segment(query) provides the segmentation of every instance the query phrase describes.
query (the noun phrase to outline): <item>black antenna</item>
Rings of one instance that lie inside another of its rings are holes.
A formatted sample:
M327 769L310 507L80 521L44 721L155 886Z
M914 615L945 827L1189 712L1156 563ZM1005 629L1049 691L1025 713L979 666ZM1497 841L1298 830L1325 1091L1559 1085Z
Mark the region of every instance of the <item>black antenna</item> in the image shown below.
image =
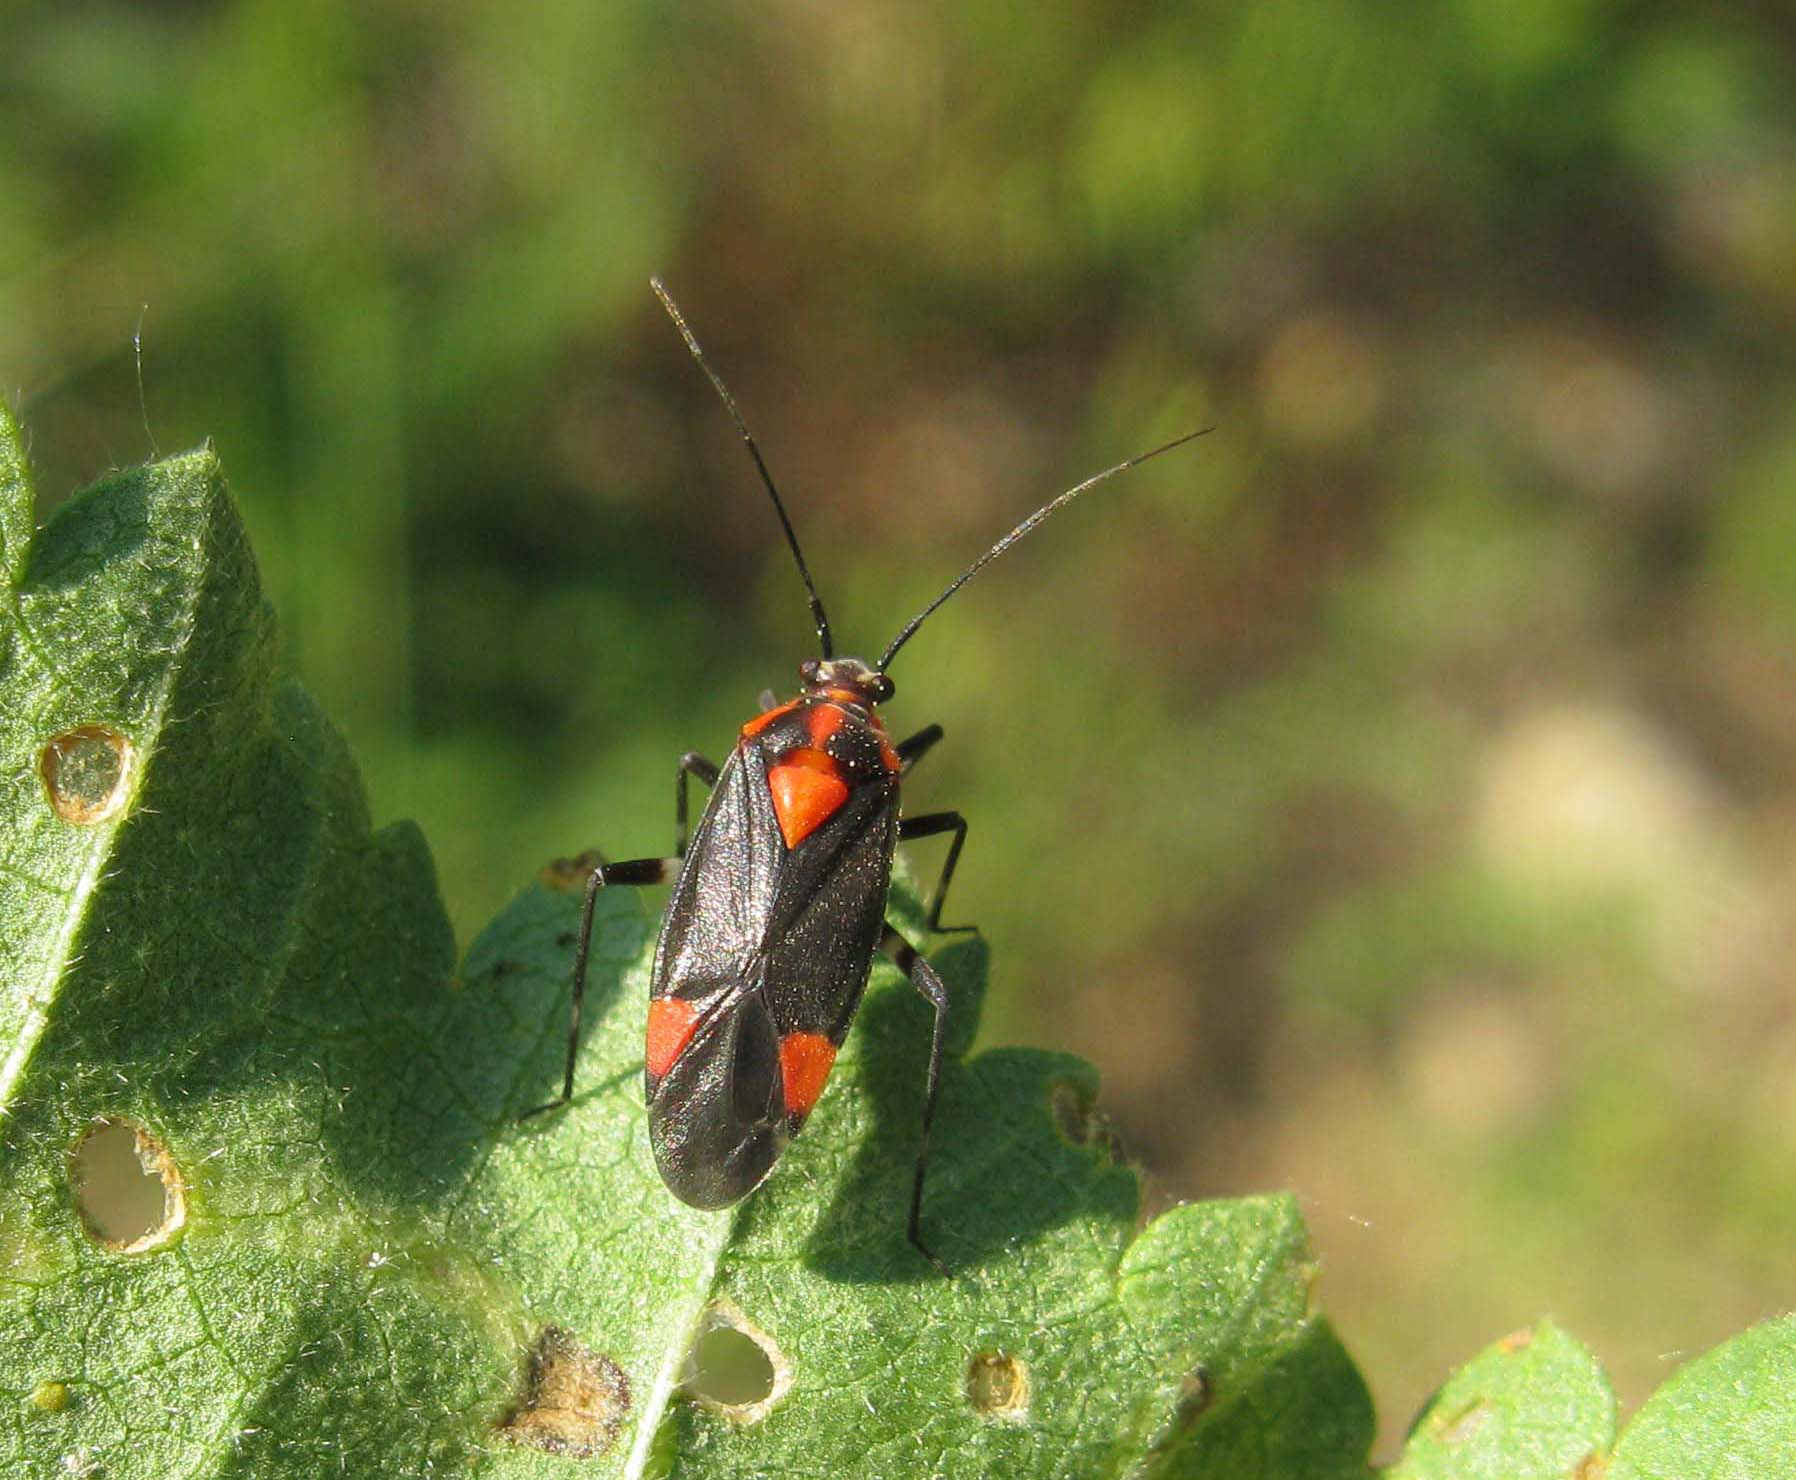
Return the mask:
M881 674L886 671L895 655L926 619L983 568L1068 502L1104 480L1176 448L1213 430L1207 427L1183 435L1149 451L1124 460L1094 475L1059 495L1025 519L970 565L927 606L907 623L890 644L876 666Z
M810 609L819 640L822 659L833 658L831 635L823 604L810 574L795 532L774 482L730 391L709 362L679 309L658 277L651 277L650 285L674 323L691 353L722 399L750 454L773 504L808 594Z

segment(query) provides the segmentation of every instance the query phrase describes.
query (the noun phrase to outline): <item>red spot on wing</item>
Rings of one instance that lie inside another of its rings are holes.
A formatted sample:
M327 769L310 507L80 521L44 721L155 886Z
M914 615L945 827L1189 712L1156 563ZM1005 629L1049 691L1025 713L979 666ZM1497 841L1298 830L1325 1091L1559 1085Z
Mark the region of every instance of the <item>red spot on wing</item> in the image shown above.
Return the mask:
M699 1010L692 1002L676 997L653 998L649 1005L646 1039L646 1068L656 1079L666 1074L689 1042L698 1024Z
M775 721L797 708L802 700L795 699L764 712L751 719L742 726L740 733L743 738L752 738L760 733Z
M782 1036L779 1049L785 1107L789 1114L801 1117L808 1115L823 1090L837 1052L836 1046L824 1035L804 1032L793 1032Z
M785 753L778 764L768 769L767 778L776 816L788 851L794 848L827 820L847 799L850 789L833 758L819 750L800 748Z

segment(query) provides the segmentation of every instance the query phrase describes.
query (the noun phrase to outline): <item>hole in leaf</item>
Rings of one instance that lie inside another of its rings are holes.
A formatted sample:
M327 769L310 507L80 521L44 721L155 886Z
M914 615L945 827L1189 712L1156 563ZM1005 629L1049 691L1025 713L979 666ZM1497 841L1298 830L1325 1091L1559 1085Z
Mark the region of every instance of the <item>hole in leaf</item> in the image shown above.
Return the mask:
M773 1364L760 1344L745 1333L729 1326L719 1326L705 1333L694 1348L692 1388L696 1394L724 1406L738 1407L764 1401L772 1392L775 1379Z
M996 1350L976 1353L969 1362L965 1373L965 1386L968 1399L977 1412L985 1416L1011 1422L1020 1422L1027 1417L1029 1398L1029 1377L1027 1365L1019 1359Z
M78 1209L89 1234L99 1242L121 1253L141 1253L167 1242L185 1222L185 1186L165 1147L141 1127L125 1120L106 1119L90 1127L70 1153L70 1175Z
M687 1396L743 1425L759 1422L784 1395L792 1381L789 1366L771 1338L728 1302L718 1302L706 1309L687 1360L682 1387Z
M114 816L124 804L132 747L124 735L103 725L84 725L57 734L43 746L39 759L39 769L51 806L64 821L79 825L95 824Z
M560 1326L547 1326L527 1356L521 1400L500 1422L499 1433L516 1444L569 1458L590 1458L603 1454L615 1443L632 1400L628 1377L615 1361L586 1347Z

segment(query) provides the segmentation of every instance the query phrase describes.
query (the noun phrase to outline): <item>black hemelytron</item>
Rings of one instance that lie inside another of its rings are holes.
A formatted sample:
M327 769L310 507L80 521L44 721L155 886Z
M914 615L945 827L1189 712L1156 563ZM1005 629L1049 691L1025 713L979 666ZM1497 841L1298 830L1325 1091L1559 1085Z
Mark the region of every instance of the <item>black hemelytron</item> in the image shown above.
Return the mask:
M909 1242L941 1269L919 1233L925 1164L944 1051L949 995L938 973L885 919L894 848L902 840L954 834L926 917L933 932L967 831L957 811L900 818L900 780L943 733L934 724L894 746L877 710L894 692L885 670L921 622L977 572L1054 511L1099 481L1201 434L1191 433L1088 479L1039 509L980 557L899 632L876 665L833 656L829 624L779 494L730 394L660 283L653 288L728 408L770 495L807 590L822 657L801 664L799 696L748 721L721 770L694 752L682 757L677 775L675 856L598 865L589 876L576 957L566 1066L561 1096L529 1114L567 1104L572 1092L594 905L601 887L674 882L652 970L645 1064L650 1136L660 1174L674 1195L699 1208L733 1204L760 1183L813 1108L861 1000L876 950L885 949L934 1008L935 1018L907 1227ZM687 847L687 785L692 776L713 788Z

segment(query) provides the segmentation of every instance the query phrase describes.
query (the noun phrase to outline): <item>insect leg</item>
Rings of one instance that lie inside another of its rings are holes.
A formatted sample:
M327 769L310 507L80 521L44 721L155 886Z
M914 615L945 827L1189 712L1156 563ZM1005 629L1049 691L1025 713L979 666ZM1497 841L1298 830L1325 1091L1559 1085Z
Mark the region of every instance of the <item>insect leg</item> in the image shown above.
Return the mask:
M967 835L968 825L959 811L944 811L905 818L900 821L899 840L907 841L952 831L954 835L929 906L927 924L931 932L946 933L972 931L974 926L941 926L940 916L947 891Z
M931 1127L935 1111L945 1050L949 1002L947 987L930 963L888 924L883 934L881 947L910 978L914 986L933 1006L935 1015L923 1110L923 1137L916 1164L907 1224L907 1240L945 1277L951 1276L947 1266L921 1239L920 1215Z
M696 752L689 751L682 755L678 767L676 781L676 856L683 858L686 852L688 837L688 778L695 775L707 788L715 785L720 770L717 766Z
M938 724L931 724L898 744L895 748L902 764L902 771L906 772L943 737L943 728Z
M587 881L572 980L571 1008L563 1088L558 1097L522 1113L520 1120L562 1107L572 1099L584 994L596 901L600 890L609 885L647 886L664 882L678 869L680 859L649 858L615 863L603 863L594 868Z

